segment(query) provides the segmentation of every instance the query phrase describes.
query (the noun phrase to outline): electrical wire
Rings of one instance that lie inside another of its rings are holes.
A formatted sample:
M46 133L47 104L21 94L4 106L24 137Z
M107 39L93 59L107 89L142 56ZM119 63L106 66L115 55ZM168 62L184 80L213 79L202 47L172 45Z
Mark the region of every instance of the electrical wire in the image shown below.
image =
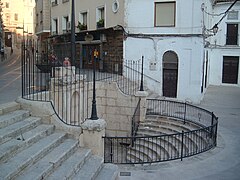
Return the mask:
M222 17L215 25L218 25L226 16L230 10L236 3L236 2L240 0L235 0L227 10L225 11L223 16Z

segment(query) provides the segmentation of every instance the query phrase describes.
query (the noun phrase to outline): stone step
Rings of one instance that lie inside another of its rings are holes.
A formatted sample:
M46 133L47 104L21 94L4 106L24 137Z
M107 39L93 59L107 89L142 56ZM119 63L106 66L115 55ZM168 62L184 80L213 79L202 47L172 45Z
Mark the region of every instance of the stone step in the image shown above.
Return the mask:
M60 145L55 148L45 156L27 169L19 176L15 179L20 180L33 179L38 180L45 179L47 175L54 171L54 169L61 165L65 160L75 152L78 147L78 141L73 139L67 139L60 144Z
M158 132L153 131L149 131L146 129L139 129L137 132L137 136L143 137L152 136L158 136L165 135L165 134Z
M141 132L146 132L144 131L155 133L155 132L160 134L176 134L181 133L183 132L179 132L175 130L171 129L167 127L161 127L163 126L156 128L158 127L152 127L148 128L145 126L146 127L142 127L138 130ZM195 133L191 133L191 137L189 134L190 133L184 133L184 148L189 150L190 148L196 150L198 149L197 143L192 139L195 135L196 137ZM175 137L179 144L180 142L181 144L182 138L182 137L177 135L176 135L172 137Z
M182 141L181 134L177 133L173 133L175 134L167 135L161 135L159 138L162 140L159 142L164 142L163 144L165 149L167 150L166 148L177 147L175 148L179 150L181 149L176 148L183 145L183 152L184 154L188 154L189 152L189 147L184 143L182 145ZM150 130L146 130L143 132L144 131L139 131L138 134L141 133L142 136L144 134L146 136L151 136L151 134L158 134L158 132L153 131L155 130L149 131ZM190 143L188 142L192 142L192 146L197 148L195 143L190 139L188 139L185 135L184 137L184 142L186 142L187 142L189 146ZM168 146L170 145L171 147Z
M66 135L65 133L54 133L42 139L28 148L20 152L10 159L0 164L0 168L1 170L0 175L0 179L10 179L14 177L18 174L24 169L43 157L50 151L61 143L64 139Z
M25 149L31 145L35 143L42 138L49 135L53 133L54 129L54 126L52 125L48 125L42 124L31 130L26 132L12 139L5 143L0 146L0 162L4 161L15 155L17 153Z
M99 173L102 168L103 164L103 158L93 155L94 156L92 156L88 159L80 170L73 178L73 180L80 180L95 179Z
M118 174L118 166L113 164L104 164L102 168L102 169L98 175L95 180L115 180L117 178Z
M187 128L191 130L195 130L201 128L203 127L190 121L185 121L184 123L184 120L180 119L173 118L171 117L167 117L156 115L147 115L145 120L147 121L161 123L166 123L174 125L181 126Z
M176 140L174 143L174 141L168 138L168 136L162 136L160 137L144 138L141 140L143 141L155 144L158 146L159 146L164 149L164 150L168 152L168 157L178 156L180 152L178 150L179 143L178 145Z
M91 155L91 151L92 150L88 149L81 148L78 150L64 162L51 174L47 177L48 180L52 180L67 179L72 179L75 174L81 169L84 164L89 158Z
M15 102L8 102L10 103L1 104L0 107L0 115L1 115L11 112L15 111L20 109L20 104L19 104Z
M126 156L127 162L135 163L138 164L136 163L150 162L150 158L141 152L137 152L139 151L133 153L133 151L131 151L127 153L127 158Z
M132 154L130 153L137 154L135 153L141 154L139 153L144 154L144 158L146 155L147 159L150 159L150 161L153 161L160 158L160 157L157 152L153 150L147 146L140 144L135 143L133 147L129 147L128 153Z
M7 114L1 115L0 118L0 128L3 128L10 125L20 121L23 119L28 117L29 115L29 111L23 110L18 110L11 112Z
M160 127L164 127L170 129L172 129L178 132L186 131L190 131L195 130L195 128L187 127L189 126L184 126L181 122L165 121L159 120L161 121L151 121L146 119L145 121L140 124L141 126L146 127L153 127L157 128Z
M155 157L163 159L168 159L169 157L169 152L161 146L153 141L150 141L146 139L139 139L135 141L135 147L136 145L145 147L148 152L154 151L153 152L156 154L158 155ZM170 154L173 156L171 152Z
M35 117L29 117L25 119L16 123L10 125L6 127L1 129L0 134L0 144L6 142L12 138L22 134L27 131L34 128L40 124L41 122L41 118Z

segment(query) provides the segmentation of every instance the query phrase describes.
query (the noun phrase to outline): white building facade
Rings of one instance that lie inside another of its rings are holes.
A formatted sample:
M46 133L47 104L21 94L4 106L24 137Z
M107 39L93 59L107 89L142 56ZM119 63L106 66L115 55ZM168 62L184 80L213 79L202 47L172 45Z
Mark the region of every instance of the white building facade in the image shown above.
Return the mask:
M220 85L235 86L240 87L240 62L239 64L240 58L240 35L239 37L240 31L240 2L237 2L230 10L219 24L218 27L219 28L217 34L210 39L208 47L206 49L208 53L210 79L209 77L209 84L216 85ZM218 3L213 6L213 22L214 24L218 23L222 16L217 16L217 15L226 11L230 7L233 2L224 2Z
M144 55L144 83L148 88L161 96L195 103L199 103L203 97L205 91L209 84L217 85L228 84L239 85L239 67L237 70L237 80L229 80L231 72L227 65L233 62L235 69L239 64L239 30L238 26L239 22L239 2L233 6L232 18L224 18L222 22L218 24L219 30L214 36L212 27L222 16L214 16L225 11L234 1L232 0L222 3L223 0L102 0L98 1L90 0L80 0L75 2L75 14L76 18L75 25L81 24L75 29L78 34L77 39L77 46L80 63L82 68L90 68L91 61L85 61L92 58L83 56L87 52L97 48L99 50L101 59L109 62L118 59L122 59L118 64L123 63L127 60L139 60ZM51 34L55 36L58 35L63 35L69 32L69 21L71 21L71 1L65 0L51 0ZM227 31L227 26L231 28L237 33L237 37L231 37L236 40L227 45L226 41ZM95 35L91 43L84 41L84 37L87 33Z
M203 78L204 46L202 33L203 31L202 16L201 5L203 1L186 0L166 1L162 1L152 0L148 1L140 0L132 0L127 3L125 15L126 31L130 34L124 43L125 59L137 59L141 55L143 55L145 59L144 64L144 73L147 74L145 81L149 89L165 97L176 98L183 101L188 101L198 103L203 96L204 91L203 82Z

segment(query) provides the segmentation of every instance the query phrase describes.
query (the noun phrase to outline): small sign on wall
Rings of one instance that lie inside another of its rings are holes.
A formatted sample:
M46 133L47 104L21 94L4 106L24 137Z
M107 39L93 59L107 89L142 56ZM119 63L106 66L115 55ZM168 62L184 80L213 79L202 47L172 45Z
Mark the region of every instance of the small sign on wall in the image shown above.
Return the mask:
M156 67L157 65L156 61L150 61L149 64L149 70L154 71L156 71Z

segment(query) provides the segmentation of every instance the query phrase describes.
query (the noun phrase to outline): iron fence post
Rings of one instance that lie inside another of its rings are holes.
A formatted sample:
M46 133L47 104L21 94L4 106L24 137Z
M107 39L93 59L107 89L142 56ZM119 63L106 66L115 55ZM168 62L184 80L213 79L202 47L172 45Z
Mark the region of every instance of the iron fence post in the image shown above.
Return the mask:
M142 68L141 66L142 69L141 74L141 78L140 91L144 91L143 84L143 68L144 56L142 56Z
M183 158L183 145L184 135L184 131L183 130L181 136L182 134L181 140L181 162Z
M186 107L187 105L185 101L184 108L184 123L185 125L186 115Z
M217 135L218 125L218 121L215 125L215 133L214 135L215 139L215 143L214 141L216 147L217 145ZM217 117L217 119L218 119L218 118Z
M210 138L214 137L213 134L214 131L213 130L214 117L214 113L212 111L211 115L212 119L211 120L211 127Z
M21 53L21 76L22 82L21 80L22 88L22 99L24 95L23 91L24 93L24 84L23 81L24 83L24 78L23 74L24 70L23 55L23 49L24 49L23 45L23 41L22 40Z
M110 158L112 164L113 162L113 149L112 140L110 138Z

